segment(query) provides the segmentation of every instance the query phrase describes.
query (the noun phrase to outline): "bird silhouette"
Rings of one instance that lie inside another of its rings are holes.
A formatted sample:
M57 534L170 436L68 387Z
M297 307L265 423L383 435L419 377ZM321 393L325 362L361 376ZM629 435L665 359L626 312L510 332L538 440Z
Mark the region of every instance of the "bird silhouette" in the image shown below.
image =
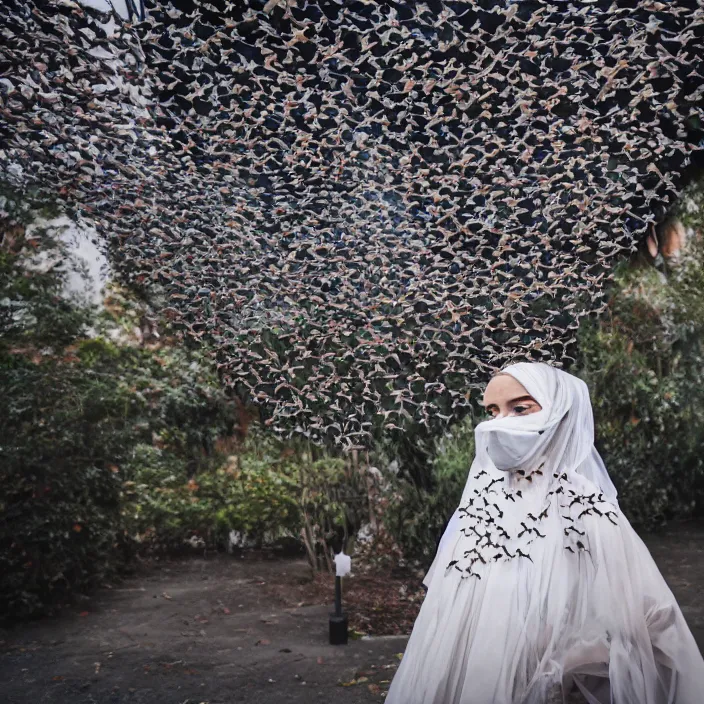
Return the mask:
M520 549L516 549L516 555L520 557L524 557L533 562L532 558L527 554L525 553Z

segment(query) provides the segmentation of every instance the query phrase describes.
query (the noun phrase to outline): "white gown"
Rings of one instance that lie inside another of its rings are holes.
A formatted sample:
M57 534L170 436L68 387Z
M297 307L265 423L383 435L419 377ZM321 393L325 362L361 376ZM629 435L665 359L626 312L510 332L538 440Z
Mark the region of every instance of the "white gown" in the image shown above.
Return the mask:
M704 700L704 661L674 597L645 546L618 508L617 525L592 517L583 522L589 537L589 551L572 554L564 549L559 530L549 530L547 540L536 543L530 559L489 563L480 580L458 579L451 569L446 577L443 573L452 551L451 542L443 544L424 582L430 585L399 668L386 698L386 704L545 704L556 685L562 684L567 692L574 681L588 704L702 704Z
M400 665L386 698L386 704L544 704L556 701L555 693L578 689L578 699L593 704L704 704L704 660L675 600L648 551L618 507L616 492L593 445L593 420L586 386L573 376L540 364L520 364L507 368L545 409L538 415L489 421L476 427L477 450L460 506L450 521L424 583L429 587ZM533 467L539 455L541 471L499 471L496 461L515 450Z

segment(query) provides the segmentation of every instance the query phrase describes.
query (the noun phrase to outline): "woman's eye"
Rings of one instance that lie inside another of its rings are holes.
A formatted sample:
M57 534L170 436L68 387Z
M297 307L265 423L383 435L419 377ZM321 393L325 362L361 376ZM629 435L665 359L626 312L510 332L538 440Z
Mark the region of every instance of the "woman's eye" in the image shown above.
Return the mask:
M526 406L517 406L513 409L516 414L520 415L524 413L530 409L530 407Z

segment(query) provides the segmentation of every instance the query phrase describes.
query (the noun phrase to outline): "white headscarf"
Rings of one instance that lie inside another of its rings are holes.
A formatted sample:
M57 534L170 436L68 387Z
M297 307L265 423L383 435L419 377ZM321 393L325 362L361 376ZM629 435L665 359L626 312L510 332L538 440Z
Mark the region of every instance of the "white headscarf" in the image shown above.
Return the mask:
M594 421L588 388L582 380L568 373L543 363L517 363L504 368L501 373L509 375L516 379L541 406L542 411L527 416L485 421L476 427L477 449L477 459L486 447L480 438L494 434L503 436L502 442L519 447L525 444L526 431L534 431L528 434L539 433L529 460L542 453L549 459L549 464L559 468L569 476L575 471L597 486L608 501L616 502L617 492L594 445Z
M546 528L562 531L564 548L573 552L589 549L588 538L582 526L582 517L592 515L614 522L617 506L617 492L594 445L594 423L587 385L577 377L543 363L518 363L506 367L501 373L514 377L541 406L541 411L525 416L492 419L478 424L475 430L476 452L460 504L442 538L437 555L446 571L454 567L463 577L480 576L482 566L492 561L520 558L530 559L531 545L544 537Z

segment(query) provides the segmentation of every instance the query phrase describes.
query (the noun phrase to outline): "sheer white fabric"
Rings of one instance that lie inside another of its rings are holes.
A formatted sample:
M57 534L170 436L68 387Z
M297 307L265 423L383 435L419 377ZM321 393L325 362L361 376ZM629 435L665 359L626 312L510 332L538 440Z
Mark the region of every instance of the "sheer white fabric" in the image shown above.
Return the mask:
M519 364L506 368L544 408L539 418L502 419L477 425L477 451L460 504L444 534L435 559L424 581L428 590L400 666L386 699L387 704L545 704L557 688L566 693L574 687L588 704L700 704L704 699L704 662L674 598L646 548L618 507L615 489L594 446L592 411L586 386L575 377L543 364ZM541 436L530 456L537 472L497 470L486 451L488 434L532 431Z

